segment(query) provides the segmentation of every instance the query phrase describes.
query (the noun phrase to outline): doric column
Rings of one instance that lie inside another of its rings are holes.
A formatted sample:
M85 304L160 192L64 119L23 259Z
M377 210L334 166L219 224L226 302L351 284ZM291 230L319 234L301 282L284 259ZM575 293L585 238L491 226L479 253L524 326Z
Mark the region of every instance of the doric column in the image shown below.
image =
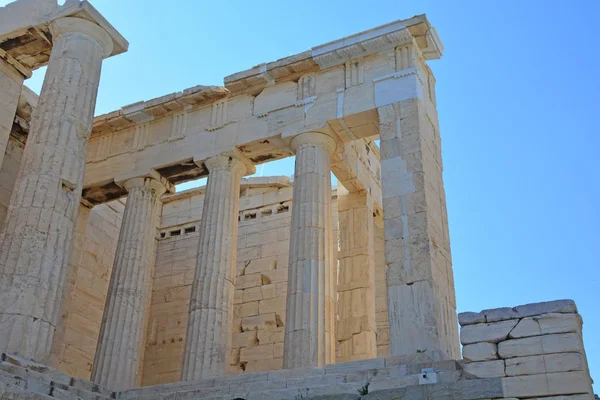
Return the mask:
M338 185L338 220L339 224L338 277L337 289L338 295L337 314L335 336L337 343L336 362L342 362L373 358L377 357L375 306L375 257L374 248L375 233L373 213L373 199L367 190L348 192Z
M212 378L225 375L231 346L231 330L233 314L233 302L236 265L240 180L247 168L243 162L233 157L225 156L216 156L204 162L209 173L200 226L198 255L191 295L184 358L182 368L182 380L192 380Z
M38 104L32 117L32 124L0 238L0 350L44 362L49 355L63 292L63 283L71 249L71 242L81 195L87 146L91 130L102 61L112 52L112 39L103 29L91 22L77 18L64 18L53 21L50 27L53 38L53 48Z
M143 345L143 337L145 322L145 310L153 276L157 226L159 220L161 207L160 198L165 192L167 183L150 177L136 177L121 183L128 193L110 283L91 379L96 383L117 390L133 388L137 385L140 358Z
M331 196L330 154L335 150L336 142L325 134L310 132L295 136L290 145L296 153L290 246L284 351L284 368L293 368L305 366L321 367L335 360L334 318L334 267Z

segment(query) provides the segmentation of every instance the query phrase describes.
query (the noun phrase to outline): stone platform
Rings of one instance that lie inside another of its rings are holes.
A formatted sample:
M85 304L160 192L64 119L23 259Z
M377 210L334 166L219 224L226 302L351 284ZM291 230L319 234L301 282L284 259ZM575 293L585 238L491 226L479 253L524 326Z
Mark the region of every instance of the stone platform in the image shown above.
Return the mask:
M460 314L459 321L463 328L461 333L464 361L444 360L441 352L426 351L412 355L386 357L327 365L323 368L304 367L150 386L121 391L114 391L83 379L73 378L55 369L15 356L3 354L0 360L0 400L37 399L57 398L67 400L188 400L197 399L230 400L297 400L301 399L374 400L423 399L438 400L523 399L565 400L593 400L593 395L590 376L582 336L582 320L572 299L554 301Z
M240 375L190 382L183 382L145 387L119 392L115 392L86 380L70 377L54 369L13 356L3 354L0 364L0 399L19 400L23 399L106 400L189 400L193 399L234 400L298 400L302 399L325 400L397 400L401 399L464 400L515 398L509 395L520 386L529 386L527 380L514 381L514 378L478 378L461 367L463 363L452 360L432 361L430 355L423 354L382 358L329 365L324 368L302 368ZM567 374L555 374L570 382L561 389L557 389L557 393L583 392L588 389L587 383ZM544 397L535 397L525 394L522 398L553 400L590 400L594 397L589 393ZM579 380L582 384L577 386Z

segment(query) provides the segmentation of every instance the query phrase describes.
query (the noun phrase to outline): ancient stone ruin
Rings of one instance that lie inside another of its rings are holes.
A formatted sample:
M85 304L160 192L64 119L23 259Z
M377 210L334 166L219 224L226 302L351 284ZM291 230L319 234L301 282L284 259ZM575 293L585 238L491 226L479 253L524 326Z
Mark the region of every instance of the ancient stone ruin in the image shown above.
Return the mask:
M582 337L582 320L573 301L561 300L459 315L459 335L442 170L440 130L436 111L435 80L427 62L441 58L444 46L424 14L397 21L225 77L223 86L198 86L93 117L103 59L128 51L128 42L86 1L20 0L0 9L0 204L0 399L167 399L465 399L534 398L582 400L594 398ZM295 155L295 177L253 177L256 165ZM34 69L48 65L40 97L22 85ZM207 177L207 186L175 193L175 184ZM332 171L340 185L331 187Z

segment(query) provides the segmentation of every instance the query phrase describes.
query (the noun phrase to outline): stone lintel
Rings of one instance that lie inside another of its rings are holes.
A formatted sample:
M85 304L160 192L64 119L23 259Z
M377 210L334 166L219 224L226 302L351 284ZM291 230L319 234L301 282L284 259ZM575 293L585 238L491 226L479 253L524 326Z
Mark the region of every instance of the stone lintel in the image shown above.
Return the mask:
M271 187L278 188L291 187L292 185L289 177L285 176L269 176L267 177L254 177L242 178L240 186L240 190L255 188L266 188ZM202 186L170 194L165 195L161 200L163 204L175 201L196 195L205 193L206 189L205 185Z

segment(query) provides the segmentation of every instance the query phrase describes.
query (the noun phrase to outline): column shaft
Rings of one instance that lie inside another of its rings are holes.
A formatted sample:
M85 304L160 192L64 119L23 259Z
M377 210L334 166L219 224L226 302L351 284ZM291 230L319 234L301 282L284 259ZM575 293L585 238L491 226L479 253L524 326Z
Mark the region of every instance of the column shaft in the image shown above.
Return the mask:
M290 248L284 351L284 368L294 368L304 366L322 367L335 360L334 319L334 270L332 213L331 208L331 187L330 154L335 148L335 141L326 135L318 133L305 133L294 138L291 144L296 153Z
M236 265L240 180L246 168L242 162L234 158L223 156L216 156L205 162L209 173L200 226L200 235L197 261L191 296L184 357L182 368L182 380L208 379L225 375L231 346L231 330L233 314L233 301Z
M375 267L374 244L375 236L373 214L373 201L369 193L365 190L343 194L342 188L338 186L339 249L338 254L338 262L339 266L337 291L338 293L337 316L335 335L337 343L337 349L336 362L342 362L373 358L377 357L375 306Z
M54 44L39 101L32 117L32 125L0 238L0 350L43 362L47 361L58 316L63 289L63 281L70 254L71 242L81 195L87 146L91 130L102 61L112 50L112 41L106 32L91 22L76 18L62 18L51 23Z
M128 192L115 258L92 374L92 380L96 383L117 390L129 389L137 386L140 359L143 343L143 336L146 318L145 313L153 276L157 226L159 221L161 206L160 198L166 190L165 186L156 180L142 177L128 180L123 184Z

